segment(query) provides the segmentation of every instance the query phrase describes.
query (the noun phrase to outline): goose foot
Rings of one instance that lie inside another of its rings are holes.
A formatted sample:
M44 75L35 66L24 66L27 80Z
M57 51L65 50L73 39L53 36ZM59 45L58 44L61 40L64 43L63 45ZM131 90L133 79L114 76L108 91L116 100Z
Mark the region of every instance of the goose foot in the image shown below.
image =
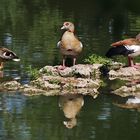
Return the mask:
M140 64L137 63L137 64L129 66L132 67L133 67L137 69L140 69Z
M59 65L57 69L59 70L57 71L62 70L63 70L67 67L65 66L60 65L60 67Z

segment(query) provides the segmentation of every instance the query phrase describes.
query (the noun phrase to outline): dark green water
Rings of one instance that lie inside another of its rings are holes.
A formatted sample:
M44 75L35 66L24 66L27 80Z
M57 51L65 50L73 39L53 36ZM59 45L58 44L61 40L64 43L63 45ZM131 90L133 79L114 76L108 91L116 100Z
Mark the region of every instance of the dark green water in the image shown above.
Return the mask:
M71 21L75 23L76 29L76 33L84 45L84 50L78 59L78 63L83 63L83 60L93 53L103 56L110 46L111 43L126 37L133 37L140 32L140 8L139 10L140 1L138 0L89 0L84 1L80 0L73 0L69 1L61 0L0 0L0 45L3 45L15 51L21 59L20 63L11 62L5 63L4 76L7 77L20 78L22 83L28 83L29 77L25 69L30 66L34 68L40 68L46 65L57 65L61 64L61 56L56 46L56 44L59 40L62 34L61 28L63 21ZM113 102L120 102L121 98L104 95L110 92L108 91L121 83L114 85L110 80L107 88L100 90L101 95L95 99L89 96L80 97L81 101L84 101L84 105L79 108L79 112L74 119L74 123L76 126L69 130L62 122L68 120L64 115L62 107L59 107L60 101L64 101L63 97L48 97L44 96L26 97L18 93L13 94L9 93L0 93L0 140L79 140L87 140L92 139L101 140L125 140L140 139L140 115L139 110L118 108Z
M0 95L0 140L81 140L91 140L93 139L98 140L102 139L103 140L125 140L140 139L140 132L139 134L140 127L140 113L135 110L131 110L123 109L117 107L112 103L113 98L103 95L95 99L89 96L81 96L82 101L84 101L84 105L80 108L80 112L76 116L77 122L76 126L71 129L66 128L63 124L63 121L67 121L67 119L64 115L63 108L59 105L64 105L65 97L48 97L44 96L26 97L17 93L16 95L8 95L6 94Z

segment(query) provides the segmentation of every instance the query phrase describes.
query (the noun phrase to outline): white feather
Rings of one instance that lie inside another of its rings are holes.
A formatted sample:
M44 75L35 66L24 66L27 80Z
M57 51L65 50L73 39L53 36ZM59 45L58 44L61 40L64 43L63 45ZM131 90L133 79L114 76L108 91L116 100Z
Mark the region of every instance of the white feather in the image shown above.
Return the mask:
M60 48L60 44L61 42L60 40L57 44L57 48Z
M127 45L124 47L128 50L133 50L135 52L140 51L140 45Z
M83 45L80 41L80 47L83 48Z

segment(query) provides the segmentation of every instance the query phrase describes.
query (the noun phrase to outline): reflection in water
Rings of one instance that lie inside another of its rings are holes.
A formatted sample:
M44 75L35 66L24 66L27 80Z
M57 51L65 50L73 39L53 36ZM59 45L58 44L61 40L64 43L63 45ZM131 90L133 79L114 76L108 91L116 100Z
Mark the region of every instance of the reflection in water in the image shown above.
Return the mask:
M0 106L1 110L8 113L12 113L21 114L25 104L26 99L24 95L19 94L15 95L17 96L13 95L14 96L10 95L11 96L5 95L1 96L1 98L0 103L1 101Z
M114 104L115 105L122 108L131 109L137 109L135 110L140 111L140 95L138 94L134 95L136 96L130 96L123 100L122 98L123 102L122 104L120 100L115 101Z
M4 46L8 46L12 45L12 35L9 33L5 33L4 36Z
M59 105L63 111L64 112L64 116L69 120L67 121L65 121L63 122L66 127L68 128L72 128L76 126L77 124L77 119L76 117L79 112L80 112L81 108L84 104L84 102L83 95L63 95L65 96L60 96L59 101Z
M0 95L0 139L5 140L47 140L45 139L52 140L64 140L68 139L73 140L89 140L93 139L100 140L109 137L109 140L124 140L125 135L125 140L129 140L136 139L140 136L139 132L140 128L140 123L139 112L129 110L121 109L112 105L112 99L108 98L108 96L100 95L95 101L89 96L84 96L84 101L83 100L83 96L76 97L75 96L63 96L59 98L58 96L49 97L47 96L33 96L27 98L19 94L9 94L5 93ZM75 117L76 123L70 122L70 126L65 126L72 129L66 129L62 123L60 123L64 121L64 116L65 115L67 119L66 124ZM78 117L78 127L75 127L77 122L77 115L80 110L80 117ZM58 105L58 100L61 107L64 113L64 115L63 114ZM85 106L82 109L83 101ZM129 132L127 135L123 132Z

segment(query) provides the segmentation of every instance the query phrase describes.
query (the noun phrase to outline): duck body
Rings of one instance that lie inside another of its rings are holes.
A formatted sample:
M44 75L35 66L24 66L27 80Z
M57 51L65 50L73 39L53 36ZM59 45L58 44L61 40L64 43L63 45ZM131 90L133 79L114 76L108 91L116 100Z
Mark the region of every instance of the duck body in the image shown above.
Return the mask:
M0 69L3 68L3 63L6 61L12 60L15 61L20 61L19 57L12 51L6 48L2 47L0 47Z
M75 57L81 53L82 49L82 44L75 36L72 32L70 32L66 31L63 35L61 41L60 52L61 50L62 55Z
M65 66L65 61L66 57L72 57L73 61L73 65L75 65L77 56L81 53L83 46L82 44L75 35L74 32L74 27L73 23L69 22L64 22L63 27L60 29L64 29L66 30L62 36L61 40L57 43L57 47L60 48L60 51L63 57L63 66Z
M110 48L106 54L107 57L110 58L116 55L121 55L128 56L128 60L129 66L134 66L133 58L139 55L140 55L140 42L139 38L130 38L128 39L122 40L111 44L112 48Z

